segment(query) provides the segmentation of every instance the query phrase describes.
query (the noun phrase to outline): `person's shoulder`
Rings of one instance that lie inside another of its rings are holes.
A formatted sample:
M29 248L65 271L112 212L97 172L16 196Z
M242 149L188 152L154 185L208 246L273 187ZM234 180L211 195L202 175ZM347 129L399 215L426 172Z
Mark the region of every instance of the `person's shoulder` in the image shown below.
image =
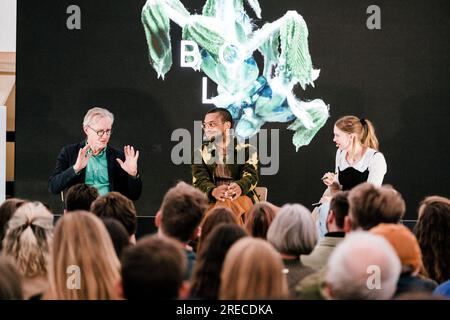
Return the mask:
M371 159L381 161L385 161L385 159L384 155L381 151L370 148L367 149L368 154Z

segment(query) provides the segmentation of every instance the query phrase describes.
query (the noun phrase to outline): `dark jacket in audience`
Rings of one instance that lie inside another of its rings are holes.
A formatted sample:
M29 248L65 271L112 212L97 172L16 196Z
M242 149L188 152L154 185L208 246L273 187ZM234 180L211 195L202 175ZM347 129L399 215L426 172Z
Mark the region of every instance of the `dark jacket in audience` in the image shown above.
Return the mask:
M295 288L298 283L304 278L310 274L314 273L315 270L303 264L300 259L283 259L283 261L285 268L282 272L285 272L287 276L289 291L291 296L294 297L295 295Z

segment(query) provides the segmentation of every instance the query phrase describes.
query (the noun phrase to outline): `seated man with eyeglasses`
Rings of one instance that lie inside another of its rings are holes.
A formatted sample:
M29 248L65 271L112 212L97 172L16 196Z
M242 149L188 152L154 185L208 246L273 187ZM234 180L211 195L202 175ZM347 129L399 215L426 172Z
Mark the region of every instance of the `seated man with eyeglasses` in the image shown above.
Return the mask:
M83 125L83 129L87 139L81 142L63 147L57 158L56 166L53 173L49 179L49 192L57 194L78 183L84 183L97 189L101 197L111 191L115 191L119 192L132 200L137 200L140 196L142 188L142 183L138 173L137 161L139 156L139 151L135 151L133 147L128 145L124 147L124 152L107 145L112 133L112 126L114 121L114 117L112 113L106 109L96 107L89 109L84 118Z
M203 126L204 133L206 140L199 149L194 150L194 157L192 167L193 185L206 193L210 201L211 205L206 214L215 207L227 207L232 210L241 225L245 222L245 215L250 209L254 203L259 201L258 197L255 190L258 182L258 158L256 148L249 144L239 143L236 138L231 135L230 131L233 126L233 120L231 115L228 110L221 108L214 108L207 112L204 119Z

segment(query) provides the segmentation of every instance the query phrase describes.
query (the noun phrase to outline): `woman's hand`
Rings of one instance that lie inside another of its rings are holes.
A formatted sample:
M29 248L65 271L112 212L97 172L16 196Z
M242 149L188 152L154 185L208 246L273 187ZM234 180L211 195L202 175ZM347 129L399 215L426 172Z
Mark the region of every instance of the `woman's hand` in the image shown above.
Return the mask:
M329 172L327 172L322 178L323 183L327 186L329 186L333 184L334 181L335 183L335 177L336 177L335 173Z

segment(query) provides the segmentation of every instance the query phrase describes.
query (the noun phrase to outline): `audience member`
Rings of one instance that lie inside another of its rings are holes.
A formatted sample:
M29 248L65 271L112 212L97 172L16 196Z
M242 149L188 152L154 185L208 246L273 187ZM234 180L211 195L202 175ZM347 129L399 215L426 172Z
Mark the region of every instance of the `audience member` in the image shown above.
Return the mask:
M117 257L120 259L122 252L130 243L129 237L128 233L123 225L114 218L101 218L101 219L105 226L111 238Z
M191 297L198 299L213 300L217 300L220 287L220 275L225 257L230 247L238 240L248 235L245 230L241 227L234 223L219 223L204 241L202 248L199 252L193 275L191 289Z
M62 216L58 221L55 229L51 263L49 267L49 276L50 288L43 298L54 300L112 300L118 298L116 286L120 279L120 263L115 252L113 245L105 226L99 218L89 212L83 211L75 211L71 214Z
M155 235L144 237L137 242L135 246L130 246L123 251L121 274L122 277L119 295L128 300L146 299L153 300L185 298L188 296L189 289L186 283L183 282L183 277L186 271L187 264L185 255L182 249L176 241L167 237L159 237Z
M424 267L428 276L439 284L444 282L450 279L450 199L438 196L431 196L424 199L419 206L418 219L415 229L416 234L422 253L422 258Z
M345 236L344 225L344 221L349 209L348 198L348 191L342 191L334 194L330 202L330 207L326 223L328 231L315 247L311 254L302 257L302 261L305 265L315 269L323 268L326 264L331 253L337 245L342 241Z
M196 257L192 247L187 244L196 238L199 232L199 226L201 221L208 206L208 201L205 194L199 190L184 182L179 182L177 185L168 190L163 199L161 207L157 214L155 223L158 228L158 232L160 236L166 236L176 239L184 250L187 257L188 262L184 280L190 280Z
M420 277L419 273L422 267L422 254L417 240L413 233L405 226L400 224L388 224L382 223L370 230L371 233L382 236L390 243L395 250L402 264L401 274L397 286L396 295L413 291L427 291L431 293L436 287L437 285L434 281Z
M25 200L15 198L11 198L4 201L0 206L0 252L2 248L2 241L4 237L7 227L8 222L12 216L16 209L26 202Z
M95 187L89 186L83 183L79 183L70 187L67 191L65 198L65 212L68 212L78 210L90 211L91 205L97 198L99 195L98 191Z
M226 207L215 207L207 213L200 225L200 235L198 241L197 252L200 252L202 245L204 241L207 237L219 223L239 223L236 217L231 210Z
M50 251L53 235L53 215L41 202L27 202L20 206L15 212L9 221L8 226L3 243L3 255L10 257L14 260L23 278L23 296L26 300L36 295L40 295L48 288L48 280L47 276Z
M370 183L362 183L351 190L348 196L349 204L349 213L345 220L345 224L344 228L346 232L359 229L368 230L380 223L398 223L404 215L406 210L405 202L399 192L389 186L384 186L378 187Z
M283 262L278 252L266 241L261 239L249 237L245 237L232 245L227 254L222 268L221 277L221 285L219 293L219 298L223 300L244 300L267 299L286 299L289 295L288 286L286 276L283 272Z
M0 256L0 300L22 300L23 298L22 291L21 276L15 265L14 261L8 258Z
M91 206L91 212L100 217L106 217L113 218L120 222L124 226L128 233L131 244L136 242L135 234L137 229L137 215L135 207L133 202L122 194L118 192L110 192L105 195L96 199Z
M279 208L268 202L260 202L253 205L246 217L245 227L248 232L251 236L259 238L266 239L267 231L275 216L279 209Z
M285 267L283 272L287 274L287 278L289 289L291 296L295 296L295 287L300 280L309 274L313 273L314 269L304 265L301 260L300 256L311 253L317 241L315 226L309 210L300 204L287 204L282 207L271 224L267 233L267 239L281 255Z
M382 237L363 231L356 231L347 235L345 239L340 243L332 253L328 261L325 279L325 291L329 299L348 300L383 300L392 298L396 290L397 284L401 271L401 263L395 251L388 241Z

